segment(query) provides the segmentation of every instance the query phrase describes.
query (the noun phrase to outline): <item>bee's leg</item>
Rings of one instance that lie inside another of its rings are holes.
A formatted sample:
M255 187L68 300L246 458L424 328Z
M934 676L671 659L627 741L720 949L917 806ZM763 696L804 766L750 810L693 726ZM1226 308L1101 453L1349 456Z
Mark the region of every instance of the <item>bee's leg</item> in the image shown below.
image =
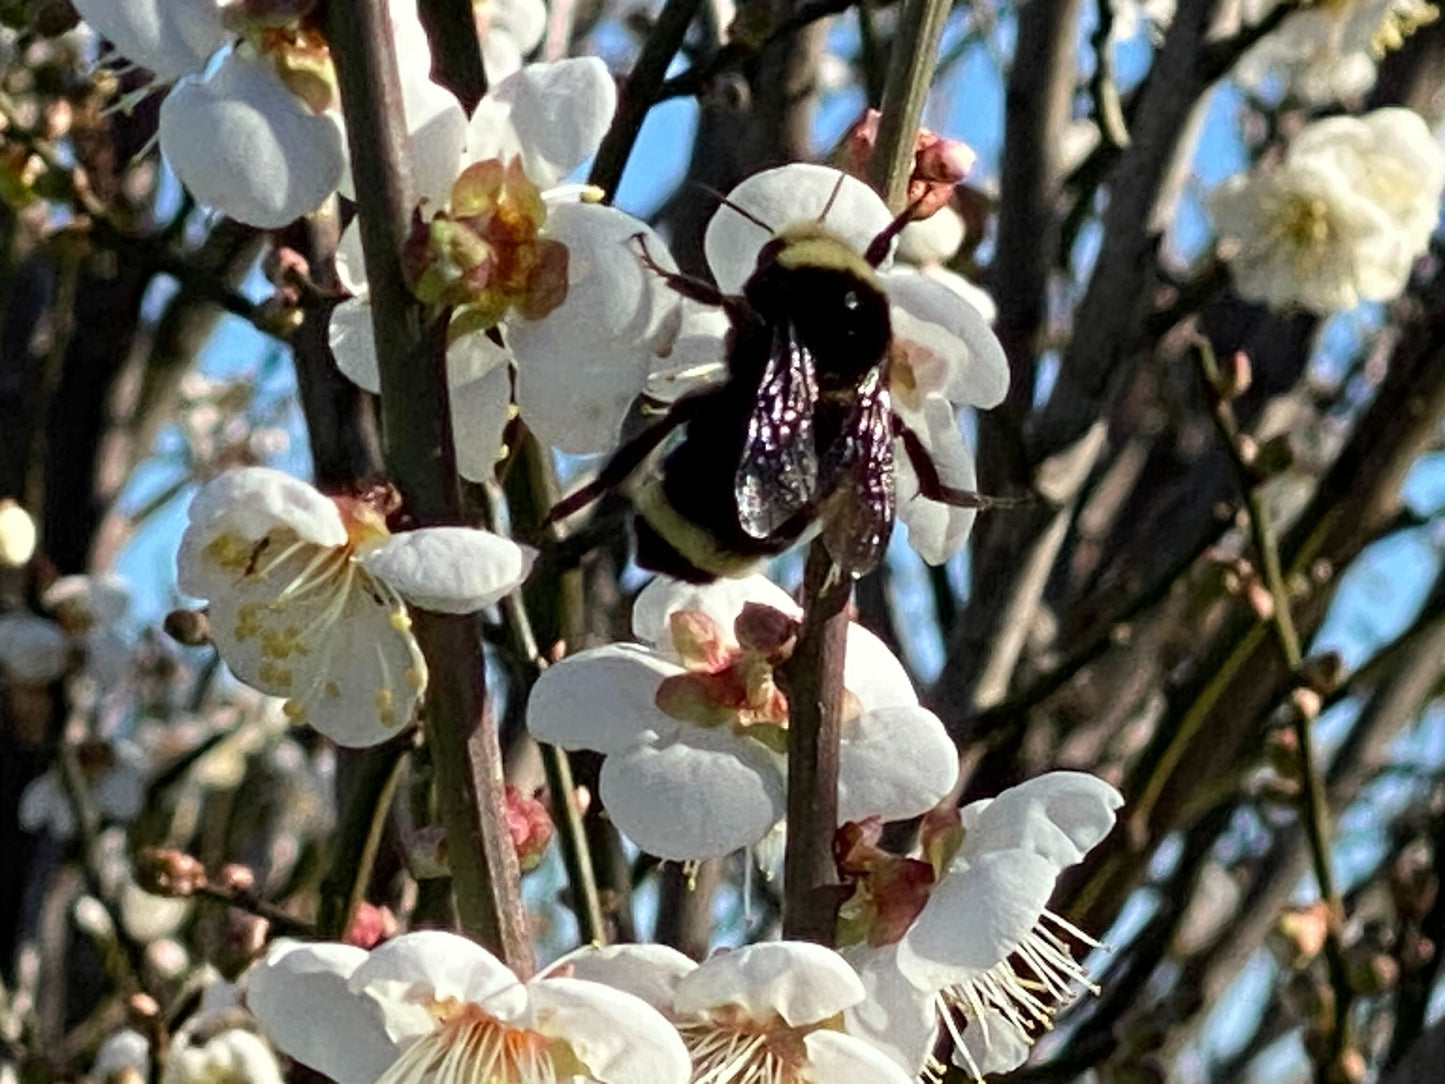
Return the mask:
M543 523L544 527L569 516L624 482L635 471L672 431L688 421L712 397L707 393L680 398L665 416L616 450L591 482L560 500L549 512Z
M640 259L647 269L661 278L676 292L684 297L706 305L723 308L730 314L744 309L746 303L741 297L725 294L710 283L700 278L668 270L655 261L648 248L646 235L639 232L633 236L640 250Z
M919 492L924 498L960 508L987 509L1018 507L1033 503L1032 496L1014 497L996 497L944 485L939 476L936 465L920 437L895 412L893 420L894 432L903 442L910 463L918 480Z

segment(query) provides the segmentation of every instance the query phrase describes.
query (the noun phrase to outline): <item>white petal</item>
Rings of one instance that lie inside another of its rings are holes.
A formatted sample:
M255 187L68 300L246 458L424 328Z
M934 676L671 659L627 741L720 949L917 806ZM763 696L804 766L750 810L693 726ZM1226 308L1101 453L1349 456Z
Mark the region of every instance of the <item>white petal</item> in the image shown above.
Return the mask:
M0 616L0 674L14 681L44 685L58 679L65 671L69 658L69 639L61 628L49 620L29 614L12 613Z
M379 362L376 352L371 307L368 296L345 299L333 308L329 318L328 337L333 356L341 373L364 390L373 394L380 394Z
M396 534L362 559L366 567L402 594L414 606L440 613L465 614L487 607L515 589L525 579L536 556L536 551L489 532L465 527L433 527Z
M54 839L63 840L72 838L75 833L75 821L70 801L53 770L40 775L30 782L22 793L18 810L18 822L24 831L35 834L48 831Z
M604 946L585 946L563 957L552 966L577 979L600 983L633 994L666 1015L672 1015L674 994L678 981L698 967L697 963L671 947L651 943Z
M1024 850L1004 850L985 853L965 869L952 869L934 889L925 907L897 945L899 968L912 984L927 989L938 989L968 980L1006 959L1039 921L1055 885L1058 867L1038 855Z
M285 941L275 943L264 958L250 968L241 979L246 1005L259 1022L265 1034L283 1053L343 1084L373 1084L397 1058L398 1048L386 1037L380 1006L373 1000L355 995L347 986L348 978L368 957L362 949L340 944L305 945Z
M918 697L904 667L883 641L867 629L855 623L850 623L847 636L844 671L844 687L856 696L865 712L881 709L917 705Z
M894 440L894 453L898 516L907 527L909 543L924 561L932 565L941 565L959 551L967 541L977 514L975 509L962 508L925 499L919 492L917 477L901 440ZM952 406L940 396L927 396L921 414L908 414L906 419L918 435L943 484L966 491L976 490L977 481L974 459L965 442Z
M511 354L482 333L472 333L454 342L448 350L449 395L458 472L466 479L479 482L494 478L498 459L502 454L504 429L509 419L512 399Z
M946 361L947 382L939 391L954 402L988 409L1003 401L1009 385L1009 368L1001 344L977 309L951 289L912 268L898 268L884 274L883 281L892 305L895 340L931 351Z
M82 615L95 624L108 625L120 620L129 608L131 593L125 578L115 574L102 573L95 575L73 575L59 578L46 589L41 598L43 605L53 611L61 607L67 607Z
M648 237L649 250L664 264L671 262L660 239L638 220L607 205L562 203L550 206L543 233L568 247L568 294L562 305L539 321L516 317L507 322L506 340L517 361L517 399L523 417L543 441L574 455L605 451L613 445L627 408L642 390L656 359L654 341L660 325L678 306L677 294L642 264L634 238L640 232Z
M184 82L173 89L161 107L159 127L161 148L175 172L199 202L215 208L246 224L276 229L315 209L337 186L345 166L342 133L333 115L313 113L284 87L271 69L241 50L230 54L208 80Z
M1088 773L1057 771L1038 776L1001 793L997 798L969 804L961 813L966 835L962 854L975 856L997 849L1023 848L1038 854L1060 870L1076 863L1111 831L1115 821L1115 811L1124 803L1121 794L1109 784Z
M422 930L395 937L371 952L366 960L350 975L349 988L355 994L366 993L383 1001L395 995L411 1000L430 998L478 1003L519 988L517 976L490 952L465 937L442 930Z
M431 56L429 43L411 0L392 0L389 4L401 82L403 111L408 137L413 185L418 199L430 201L435 206L445 203L461 168L468 132L468 118L453 92L430 80Z
M856 968L865 988L866 999L844 1012L847 1032L865 1039L910 1074L918 1074L932 1054L940 1024L933 1003L933 991L920 989L909 982L898 968L896 945L881 949L858 948L845 951L845 956Z
M949 260L961 247L966 231L962 216L950 206L945 205L926 219L911 221L900 233L897 257L914 265L937 265Z
M347 543L347 534L336 505L313 487L281 471L263 467L249 467L226 471L201 488L188 509L188 523L209 541L222 532L234 533L246 541L258 540L277 528L287 528L301 539L323 546L338 546Z
M640 744L669 739L681 725L658 709L654 698L663 679L683 672L681 668L638 645L612 644L569 655L543 672L534 685L527 706L527 726L535 738L569 749L589 749L604 753L621 752Z
M362 747L388 740L410 723L426 677L426 668L404 607L365 570L339 556L324 581L283 596L283 591L305 574L325 551L317 547L304 547L277 564L260 563L250 572L217 562L210 550L182 544L181 567L190 569L187 582L205 584L213 642L238 678L263 692L292 700L292 721L308 723L342 745Z
M364 254L360 233L359 222L354 219L343 231L338 242L335 259L337 275L344 289L348 292L359 297L368 292Z
M110 40L120 54L137 64L150 69L164 83L203 69L209 57L226 43L230 37L222 23L219 3L215 0L74 0L75 9L99 34Z
M480 19L485 23L484 38L509 37L521 54L529 53L540 44L546 32L547 10L543 0L488 0L478 8ZM494 83L499 81L511 72L495 72L488 67L487 75Z
M846 727L841 745L838 787L839 821L859 821L876 814L888 822L924 814L950 792L958 776L957 752L938 717L919 705L871 710Z
M645 389L650 397L670 402L692 391L715 385L726 377L726 335L731 324L722 309L683 298L681 304L679 325L675 338L659 340L656 358Z
M760 840L784 814L783 780L770 755L757 743L734 737L726 731L686 727L682 738L660 748L645 746L605 758L599 785L603 802L615 825L644 851L666 859L685 860L722 856Z
M728 193L729 201L751 212L775 231L798 221L817 221L843 178L824 223L861 254L893 218L878 195L864 182L821 165L794 163L752 175ZM716 212L705 233L705 248L708 264L720 289L727 293L737 293L756 268L758 252L769 239L769 234L725 205Z
M659 1012L635 996L611 987L575 979L553 978L537 980L528 986L532 1004L532 1026L542 1034L564 1041L586 1066L591 1080L606 1084L686 1084L691 1075L691 1059L678 1033Z
M736 1007L749 1017L763 1022L776 1014L793 1027L824 1021L863 999L865 992L860 979L844 959L830 949L809 942L763 942L716 954L676 984L675 1005L678 1016L699 1015L726 1007Z
M520 149L526 174L539 188L551 188L595 154L616 110L616 86L604 62L594 56L527 66L499 81L488 93L472 120L468 137L468 156L473 162L495 157L508 158Z
M870 1084L913 1084L914 1077L888 1057L861 1038L824 1029L806 1034L803 1044L816 1081L866 1081Z
M923 269L923 273L930 279L950 289L975 309L987 324L991 326L997 321L997 305L989 293L963 276L943 267L931 266Z
M722 578L704 586L657 576L646 585L635 600L632 618L633 633L641 640L655 645L659 653L668 657L676 657L669 624L670 615L677 611L694 611L703 613L714 621L726 637L732 640L734 623L746 603L751 602L769 606L791 616L801 617L802 610L783 589L762 576Z

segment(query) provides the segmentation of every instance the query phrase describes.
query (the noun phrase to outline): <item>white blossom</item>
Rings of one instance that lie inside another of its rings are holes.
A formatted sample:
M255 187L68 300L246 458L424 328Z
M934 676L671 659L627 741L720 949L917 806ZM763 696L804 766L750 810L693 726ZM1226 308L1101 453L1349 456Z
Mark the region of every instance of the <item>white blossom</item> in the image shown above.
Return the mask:
M108 1035L98 1048L91 1072L91 1078L101 1084L142 1084L150 1079L150 1042L144 1035L134 1029L126 1028Z
M203 1040L184 1031L170 1047L160 1084L213 1084L233 1081L248 1084L283 1084L284 1079L277 1058L263 1040L251 1032L241 1028L226 1028Z
M860 945L842 950L863 979L869 997L845 1013L850 1031L868 1038L913 1074L926 1067L941 1025L953 1041L953 1061L976 1079L1020 1065L1040 1032L1049 1029L1058 1009L1075 1000L1087 975L1074 957L1075 945L1094 946L1093 940L1047 908L1059 873L1082 859L1110 830L1122 798L1114 788L1091 775L1055 771L1011 788L996 798L972 803L962 810L956 849L940 871L916 917L893 943Z
M523 983L488 951L453 933L426 931L399 936L369 953L347 945L278 943L242 977L246 1004L279 1050L342 1084L460 1083L483 1080L504 1084L686 1084L691 1073L687 1050L669 1022L643 1000L624 992L580 979L539 977Z
M1445 183L1445 156L1418 115L1405 108L1386 108L1361 117L1339 116L1318 121L1301 129L1278 164L1231 178L1214 193L1210 203L1223 258L1228 262L1240 295L1282 309L1297 307L1323 314L1348 309L1362 301L1388 301L1402 294L1414 263L1424 252L1438 219L1441 190Z
M554 965L557 970L624 990L648 1002L673 1022L692 1056L694 1084L832 1084L843 1080L864 1084L909 1084L912 1077L867 1042L845 1032L842 1013L864 1000L865 990L858 976L838 954L820 945L786 941L761 943L718 953L700 965L662 945L621 945L577 950Z
M483 163L520 161L526 182L540 193L544 215L536 225L538 242L564 246L568 257L564 300L544 316L532 320L513 310L493 330L502 340L498 346L485 330L458 334L448 351L448 371L458 467L463 476L478 481L492 477L514 395L518 413L541 440L571 454L601 453L615 443L623 417L677 331L680 318L678 299L640 260L634 238L641 233L659 261L671 267L665 245L644 223L614 208L577 199L582 189L558 185L596 152L616 110L615 82L600 59L590 57L526 66L492 86L477 107L468 128L465 147L452 155L446 184L423 209L428 214L464 169ZM381 390L366 283L354 227L341 241L342 278L353 297L336 308L331 319L331 345L342 373L369 391ZM413 154L439 155L414 141Z
M144 805L147 765L143 752L131 741L97 739L80 743L74 753L87 794L96 814L105 822L128 823L137 817ZM58 766L52 766L49 770L32 780L21 794L18 817L21 829L35 834L46 833L57 839L70 839L77 833L73 803L67 791Z
M717 856L763 841L785 814L787 702L773 676L800 611L784 591L758 576L696 586L658 577L640 593L633 614L633 632L642 643L609 645L569 655L544 673L532 691L527 714L532 735L568 749L593 749L606 755L600 775L600 796L616 826L647 852L679 861ZM844 681L849 697L840 741L839 819L856 820L875 815L891 820L922 814L948 792L957 777L957 754L937 717L921 706L902 666L875 635L855 624L849 626Z
M193 500L177 559L181 590L208 600L212 640L236 676L262 692L288 698L287 714L295 721L309 723L342 745L361 746L379 743L399 733L410 721L427 685L426 666L412 631L407 604L447 613L469 613L495 602L520 584L530 568L532 552L486 531L444 526L390 535L380 509L362 499L329 499L307 484L269 468L245 468L225 473L205 486Z
M77 0L78 12L129 60L154 72L161 82L173 84L162 103L159 120L160 149L180 179L199 201L248 224L275 229L314 209L340 186L349 189L347 152L331 63L324 41L298 23L282 29L264 15L249 21L242 6L214 0ZM407 126L414 142L462 144L467 118L453 95L429 79L430 51L413 0L389 0ZM423 162L417 182L424 187L430 180Z
M1376 80L1378 63L1387 52L1399 47L1410 34L1438 18L1438 8L1429 0L1336 0L1304 5L1246 53L1235 69L1235 77L1245 86L1258 90L1277 77L1286 88L1307 102L1319 104L1352 99L1371 89ZM1278 4L1276 0L1244 4L1246 18L1251 24L1265 17Z
M1004 400L1010 375L1003 350L983 316L957 290L916 269L891 267L885 262L878 279L890 298L893 340L888 361L889 392L894 410L917 434L934 461L943 484L968 491L976 486L973 459L954 416L958 406L989 408ZM752 175L729 193L728 199L774 229L802 220L816 220L827 206L824 223L861 254L892 218L879 196L861 181L818 165L792 164ZM942 564L964 545L976 513L925 499L899 439L894 448L899 518L906 524L913 548L930 564ZM753 272L768 234L726 205L711 220L704 240L708 263L721 290L738 292Z

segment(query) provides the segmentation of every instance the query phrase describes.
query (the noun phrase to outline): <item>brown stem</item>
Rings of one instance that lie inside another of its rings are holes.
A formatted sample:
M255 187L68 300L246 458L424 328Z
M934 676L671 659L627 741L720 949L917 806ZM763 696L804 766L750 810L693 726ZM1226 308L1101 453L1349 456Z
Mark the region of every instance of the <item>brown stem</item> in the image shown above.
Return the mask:
M356 0L327 6L326 27L338 77L349 140L381 378L385 458L411 517L418 526L462 522L445 375L445 318L431 318L407 291L401 257L414 206L398 75L386 0ZM430 671L424 715L428 739L434 750L438 798L462 929L495 951L520 975L530 975L534 962L521 898L518 859L507 827L501 756L496 731L487 713L484 665L476 616L416 612L413 625Z

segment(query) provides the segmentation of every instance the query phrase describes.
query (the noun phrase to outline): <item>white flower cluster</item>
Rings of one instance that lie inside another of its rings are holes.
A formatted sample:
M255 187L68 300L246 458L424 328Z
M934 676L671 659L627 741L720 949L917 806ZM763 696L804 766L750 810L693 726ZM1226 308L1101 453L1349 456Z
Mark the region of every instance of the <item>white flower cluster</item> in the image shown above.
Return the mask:
M1332 0L1302 5L1285 19L1279 28L1262 39L1241 60L1234 73L1237 80L1247 87L1260 91L1277 78L1286 90L1309 103L1320 104L1356 98L1375 85L1379 61L1386 53L1399 47L1410 34L1438 18L1439 12L1432 0ZM1282 0L1244 0L1244 19L1251 24L1267 16Z
M1211 197L1211 210L1221 249L1241 296L1280 309L1300 308L1320 314L1346 310L1363 301L1390 301L1403 292L1415 261L1425 252L1439 219L1441 193L1445 183L1445 154L1419 116L1406 108L1384 108L1360 117L1335 116L1306 125L1292 140L1281 161L1229 179Z

